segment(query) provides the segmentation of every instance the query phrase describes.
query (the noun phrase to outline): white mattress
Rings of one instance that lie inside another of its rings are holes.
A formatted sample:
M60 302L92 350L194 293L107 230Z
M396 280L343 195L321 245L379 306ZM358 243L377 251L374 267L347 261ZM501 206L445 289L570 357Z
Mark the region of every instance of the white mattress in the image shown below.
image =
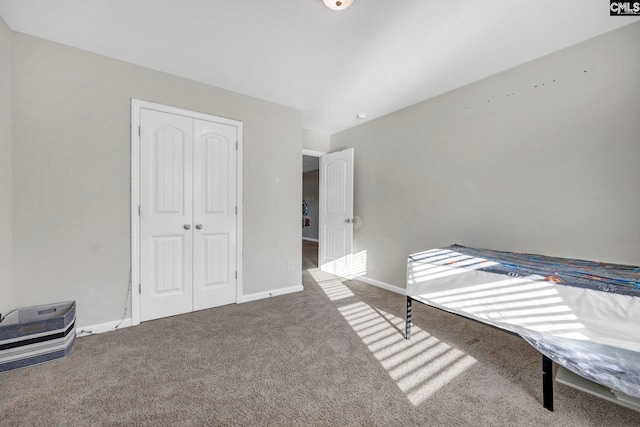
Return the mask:
M407 295L420 302L519 334L545 355L580 376L640 398L640 298L536 280L525 277L516 277L478 270L491 261L454 253L447 249L430 250L430 263L413 261L426 257L415 254L409 257L407 276ZM437 251L441 251L443 256L439 262Z

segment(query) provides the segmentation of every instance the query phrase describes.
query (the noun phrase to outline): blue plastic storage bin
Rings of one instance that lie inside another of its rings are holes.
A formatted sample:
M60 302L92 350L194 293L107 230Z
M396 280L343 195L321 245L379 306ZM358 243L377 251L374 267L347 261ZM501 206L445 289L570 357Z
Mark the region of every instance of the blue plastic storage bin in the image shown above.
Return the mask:
M76 337L75 329L76 307L75 301L68 301L59 303L20 308L7 315L0 323L0 372L21 368L50 361L66 356L70 352Z

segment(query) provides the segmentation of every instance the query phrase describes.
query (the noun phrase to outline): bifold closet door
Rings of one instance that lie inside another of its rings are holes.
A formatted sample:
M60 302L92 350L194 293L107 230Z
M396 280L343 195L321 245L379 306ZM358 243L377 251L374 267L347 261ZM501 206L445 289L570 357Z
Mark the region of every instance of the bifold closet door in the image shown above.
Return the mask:
M140 221L141 321L170 316L231 303L236 301L236 156L237 130L235 126L201 120L142 108L141 112L140 161L140 190L141 198Z

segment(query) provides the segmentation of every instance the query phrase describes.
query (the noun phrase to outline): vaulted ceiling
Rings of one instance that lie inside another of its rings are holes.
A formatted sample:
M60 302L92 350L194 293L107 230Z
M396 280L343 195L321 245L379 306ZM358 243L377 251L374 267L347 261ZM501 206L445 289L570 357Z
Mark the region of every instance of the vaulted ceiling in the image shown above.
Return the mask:
M611 17L607 0L355 0L352 6L343 11L332 11L317 0L0 0L0 15L13 30L169 73L298 109L303 112L304 127L329 134L363 123L355 114L366 113L369 120L435 96L636 21L639 17Z

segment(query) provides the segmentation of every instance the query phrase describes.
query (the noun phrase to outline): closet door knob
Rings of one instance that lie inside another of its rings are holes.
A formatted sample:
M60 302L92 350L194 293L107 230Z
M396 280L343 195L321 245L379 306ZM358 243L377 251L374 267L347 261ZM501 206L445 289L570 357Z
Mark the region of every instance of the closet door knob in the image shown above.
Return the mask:
M186 230L188 230L192 227L191 226L190 224L186 224L182 227Z
M199 230L202 229L202 224L196 224L195 228Z

